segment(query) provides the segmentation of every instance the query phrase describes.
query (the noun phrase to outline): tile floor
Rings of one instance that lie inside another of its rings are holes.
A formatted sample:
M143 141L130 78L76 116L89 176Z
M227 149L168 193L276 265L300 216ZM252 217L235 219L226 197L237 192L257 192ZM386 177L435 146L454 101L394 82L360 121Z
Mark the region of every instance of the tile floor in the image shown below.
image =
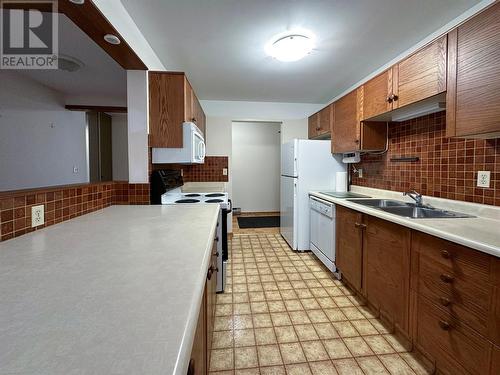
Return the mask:
M210 369L210 375L225 374L340 374L428 374L426 368L396 340L368 310L359 304L347 288L327 271L312 253L296 253L291 251L279 234L240 235L233 236L230 246L230 265L226 293L217 296L216 315Z

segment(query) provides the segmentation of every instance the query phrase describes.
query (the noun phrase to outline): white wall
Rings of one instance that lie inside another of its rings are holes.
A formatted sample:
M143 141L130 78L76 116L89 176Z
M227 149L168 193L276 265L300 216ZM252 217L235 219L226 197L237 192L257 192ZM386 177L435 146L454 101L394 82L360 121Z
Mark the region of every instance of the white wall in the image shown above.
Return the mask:
M64 99L59 93L44 86L28 78L11 71L0 70L0 81L2 85L0 92L0 191L87 182L86 121L84 112L73 112L64 109ZM78 168L79 173L73 173L74 165Z
M301 139L308 139L308 120L309 119L305 118L297 120L287 120L282 124L281 131L281 143L285 143L291 140L296 138Z
M232 197L234 207L240 207L243 212L275 212L280 210L280 152L281 146L280 123L258 122L232 122L232 167Z
M128 181L128 139L127 114L112 114L112 158L113 180L118 181Z

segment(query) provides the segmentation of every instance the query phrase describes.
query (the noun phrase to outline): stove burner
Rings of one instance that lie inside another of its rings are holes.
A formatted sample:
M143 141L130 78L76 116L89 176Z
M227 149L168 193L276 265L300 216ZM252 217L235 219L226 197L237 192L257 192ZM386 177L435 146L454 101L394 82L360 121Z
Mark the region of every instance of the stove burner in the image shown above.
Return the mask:
M182 199L175 201L175 203L199 203L200 201L196 199Z
M221 199L208 199L210 200L206 200L205 203L221 203L224 201Z
M209 193L211 194L206 194L205 197L221 197L226 195L222 193Z
M187 197L199 197L202 195L195 193L188 193L190 194L185 194L182 196Z

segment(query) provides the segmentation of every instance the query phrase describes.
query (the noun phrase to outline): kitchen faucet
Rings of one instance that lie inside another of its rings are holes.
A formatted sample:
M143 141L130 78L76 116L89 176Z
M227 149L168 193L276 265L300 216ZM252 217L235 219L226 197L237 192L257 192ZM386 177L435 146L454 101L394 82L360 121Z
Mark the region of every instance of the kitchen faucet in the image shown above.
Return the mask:
M410 190L412 191L402 193L404 196L408 196L416 202L416 206L418 207L422 207L424 206L423 201L423 195L414 190Z

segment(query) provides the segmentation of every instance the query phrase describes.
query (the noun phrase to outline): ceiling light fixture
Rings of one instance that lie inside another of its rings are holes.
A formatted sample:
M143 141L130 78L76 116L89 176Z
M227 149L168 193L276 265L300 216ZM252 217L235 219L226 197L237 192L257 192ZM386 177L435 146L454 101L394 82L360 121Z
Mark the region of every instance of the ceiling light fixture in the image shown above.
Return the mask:
M115 45L119 45L121 42L119 38L115 35L111 34L107 34L104 36L104 40L109 43Z
M289 62L298 61L310 53L314 47L314 38L312 34L303 32L288 32L288 33L275 36L266 46L266 53L280 61Z
M84 4L85 0L69 0L70 2L75 4L80 5Z

